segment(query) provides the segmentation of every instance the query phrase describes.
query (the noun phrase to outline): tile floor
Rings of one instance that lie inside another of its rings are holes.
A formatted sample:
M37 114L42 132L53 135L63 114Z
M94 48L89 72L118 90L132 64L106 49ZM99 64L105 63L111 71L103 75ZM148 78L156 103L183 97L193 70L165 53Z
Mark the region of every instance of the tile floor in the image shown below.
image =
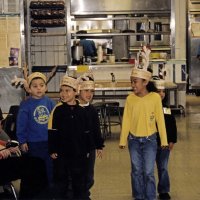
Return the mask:
M200 97L193 96L187 96L186 117L178 115L176 117L178 132L178 142L175 146L170 156L169 169L171 180L171 193L172 200L200 200ZM114 127L112 136L105 142L106 146L104 150L104 154L102 160L97 159L95 171L95 184L92 189L92 200L132 200L130 184L130 166L129 155L127 149L121 151L118 147L119 135L119 127Z
M171 179L171 193L172 200L200 200L200 97L192 96L187 96L186 116L177 115L176 117L178 132L178 142L175 147L170 156L169 171ZM92 192L91 199L94 200L132 200L130 184L130 166L129 155L127 149L121 151L118 147L120 127L113 127L113 133L111 137L106 140L103 158L96 161L95 174L95 184L90 192Z

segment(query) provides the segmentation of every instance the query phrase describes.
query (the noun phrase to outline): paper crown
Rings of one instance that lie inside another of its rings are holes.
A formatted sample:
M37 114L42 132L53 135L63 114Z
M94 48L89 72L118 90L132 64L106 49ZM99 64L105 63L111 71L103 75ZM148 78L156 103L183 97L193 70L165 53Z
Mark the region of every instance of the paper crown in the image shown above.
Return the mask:
M131 75L131 77L134 77L144 79L149 81L151 79L152 75L152 73L146 70L135 68L133 68Z
M95 88L95 84L93 74L90 72L86 73L83 74L83 75L79 77L80 81L79 86L79 90L85 90L89 89L94 90Z
M158 89L165 89L165 81L161 79L159 80L153 80L155 84L155 87Z
M28 85L30 85L33 79L38 78L39 78L43 79L46 84L46 76L43 74L39 72L35 72L31 74L28 76Z
M148 71L149 61L149 57L151 50L145 46L143 46L142 51L139 51L137 55L137 59L135 61L135 65L133 69L132 70L131 77L141 78L146 80L150 80L152 76L152 73Z
M60 85L61 86L67 86L71 87L76 90L78 89L78 82L76 78L71 77L67 75L65 75L62 79Z

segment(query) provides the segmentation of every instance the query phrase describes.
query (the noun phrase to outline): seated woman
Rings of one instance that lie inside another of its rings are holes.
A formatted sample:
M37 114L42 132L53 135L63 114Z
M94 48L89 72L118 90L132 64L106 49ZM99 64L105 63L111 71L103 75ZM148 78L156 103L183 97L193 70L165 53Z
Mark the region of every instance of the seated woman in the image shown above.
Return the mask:
M20 187L20 191L19 198L22 199L30 199L45 198L44 193L45 195L45 189L47 185L47 180L45 168L45 163L39 158L23 156L19 156L20 155L20 151L18 146L16 147L11 147L7 148L6 145L7 142L0 140L0 185L4 185L12 181L19 179L21 179ZM17 156L13 156L13 155L17 155Z

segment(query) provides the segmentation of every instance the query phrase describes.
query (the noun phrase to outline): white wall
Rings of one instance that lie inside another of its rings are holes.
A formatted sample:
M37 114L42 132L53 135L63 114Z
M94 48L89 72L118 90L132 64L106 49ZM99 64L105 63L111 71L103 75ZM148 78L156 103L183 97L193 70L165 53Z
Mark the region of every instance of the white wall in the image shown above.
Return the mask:
M186 22L186 7L187 3L185 2L188 0L175 0L175 59L184 59L182 60L186 59L186 29L187 31Z

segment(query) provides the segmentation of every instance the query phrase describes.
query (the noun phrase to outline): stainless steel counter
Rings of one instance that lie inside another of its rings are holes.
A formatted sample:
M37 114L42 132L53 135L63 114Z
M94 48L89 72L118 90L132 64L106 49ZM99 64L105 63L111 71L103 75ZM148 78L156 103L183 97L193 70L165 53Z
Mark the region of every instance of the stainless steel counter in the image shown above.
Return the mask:
M118 100L122 99L126 99L127 95L131 92L132 92L132 89L130 81L126 80L123 81L112 82L106 81L96 81L95 86L95 90L96 92L94 96L94 99L99 99L103 101L106 99L118 99ZM167 90L167 103L169 107L171 105L171 101L170 92L174 92L174 103L176 108L178 107L177 96L177 84L176 84L172 82L167 82L166 81L165 86Z
M118 81L114 82L104 81L97 81L95 84L95 90L98 91L132 91L132 89L130 81ZM177 87L177 85L175 83L171 82L165 82L165 85L166 89L176 89Z

